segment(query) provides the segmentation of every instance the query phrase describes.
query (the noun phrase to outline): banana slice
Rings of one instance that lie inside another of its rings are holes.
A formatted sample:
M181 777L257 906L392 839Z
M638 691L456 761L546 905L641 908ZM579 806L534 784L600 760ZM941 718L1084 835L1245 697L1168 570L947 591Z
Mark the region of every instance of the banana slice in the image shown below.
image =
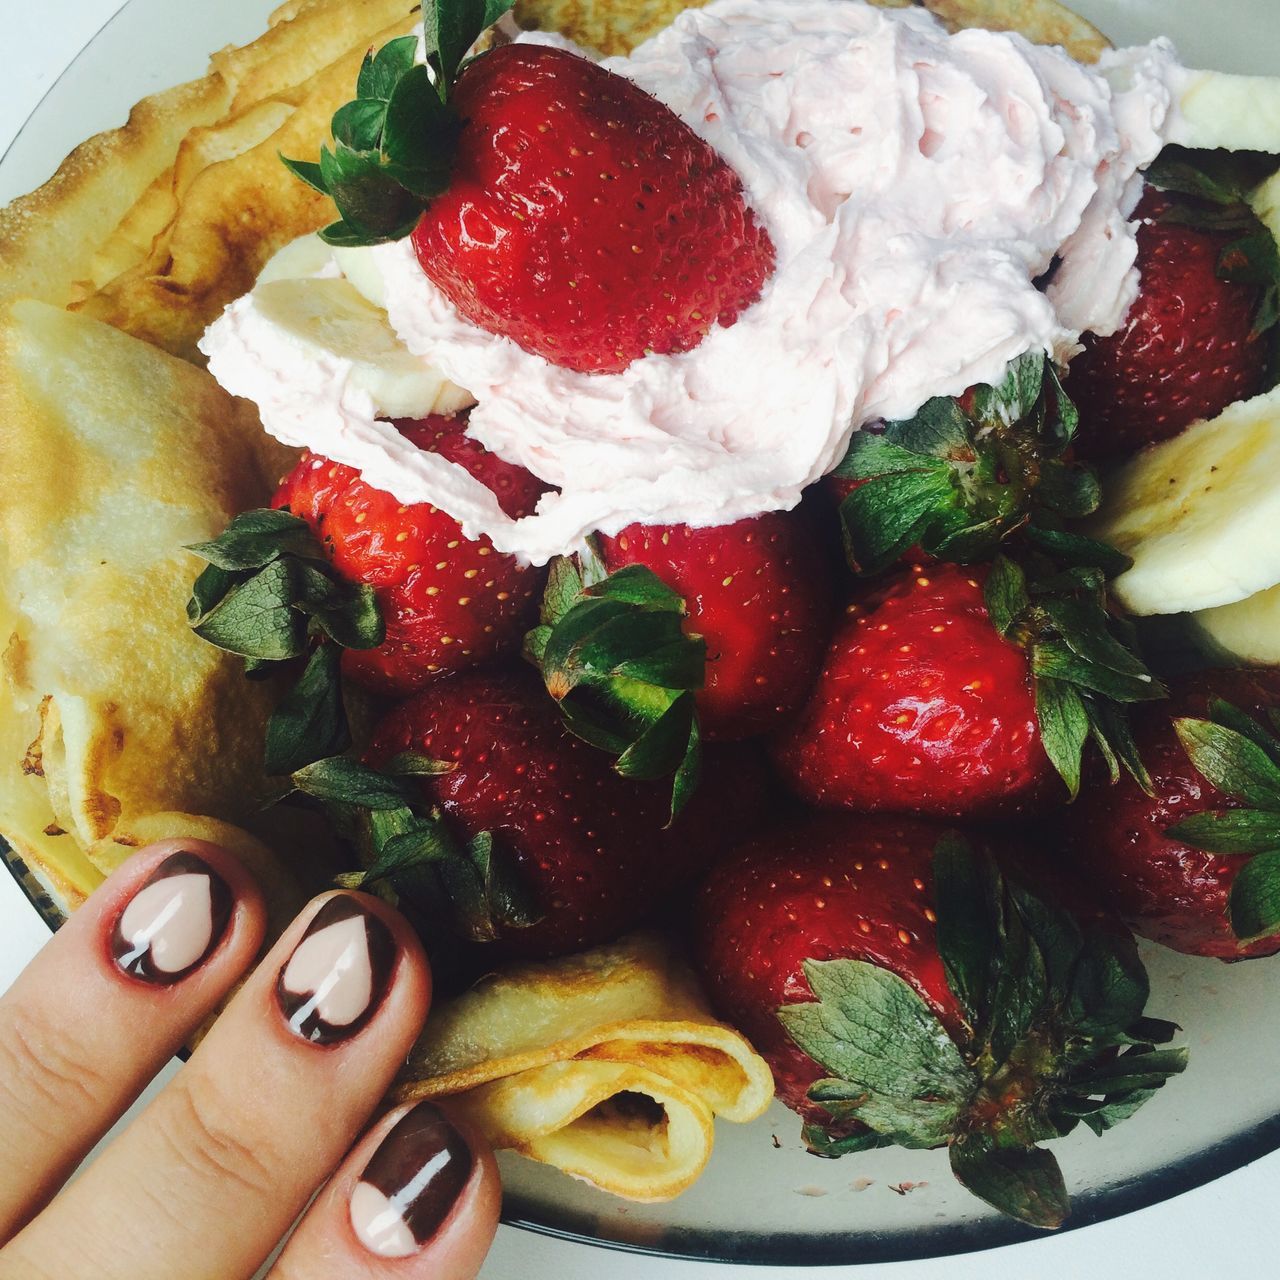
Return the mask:
M1133 558L1133 566L1113 581L1114 595L1125 608L1138 615L1194 612L1241 601L1280 582L1280 393L1280 388L1232 406L1214 420L1196 424L1179 436L1146 450L1115 473L1105 487L1104 505L1087 527L1090 535L1109 542Z
M353 364L349 383L369 393L381 417L423 417L430 413L454 413L475 403L473 397L402 345L383 312L369 302L350 281L341 278L273 279L254 287L252 304L279 340L301 350L317 367L334 358Z
M369 248L348 248L334 247L330 251L341 272L369 302L385 310L385 291L381 274Z
M1280 586L1275 586L1238 602L1196 614L1195 621L1214 647L1226 656L1243 663L1270 665L1280 665Z
M334 260L334 250L320 239L319 234L309 234L291 241L270 258L262 269L257 279L259 284L285 279L300 279L335 275L339 272Z
M1189 70L1181 73L1183 82L1178 87L1179 108L1172 122L1167 141L1201 149L1251 150L1280 154L1280 78Z

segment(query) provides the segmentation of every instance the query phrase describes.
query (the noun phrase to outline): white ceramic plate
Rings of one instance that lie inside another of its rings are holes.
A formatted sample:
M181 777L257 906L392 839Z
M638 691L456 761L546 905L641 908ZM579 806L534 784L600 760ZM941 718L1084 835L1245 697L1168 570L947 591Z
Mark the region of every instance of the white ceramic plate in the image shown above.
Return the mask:
M752 1126L720 1125L711 1166L695 1188L670 1205L642 1206L616 1201L549 1169L514 1157L503 1157L507 1221L545 1233L654 1254L776 1264L824 1264L899 1260L971 1251L1028 1238L1035 1234L988 1211L953 1182L944 1154L887 1150L827 1163L806 1155L798 1141L796 1117L778 1106ZM1191 1067L1132 1120L1100 1141L1085 1129L1054 1145L1076 1205L1068 1229L1122 1214L1197 1187L1280 1146L1280 957L1237 965L1191 960L1151 946L1146 952L1153 979L1152 1014L1180 1022L1191 1050ZM0 163L0 190L6 197L43 182L66 152L91 131L121 122L138 97L201 73L211 49L248 40L262 29L273 0L130 0L53 86ZM1268 0L1077 0L1076 6L1121 45L1169 34L1191 65L1263 74L1280 67L1280 25Z

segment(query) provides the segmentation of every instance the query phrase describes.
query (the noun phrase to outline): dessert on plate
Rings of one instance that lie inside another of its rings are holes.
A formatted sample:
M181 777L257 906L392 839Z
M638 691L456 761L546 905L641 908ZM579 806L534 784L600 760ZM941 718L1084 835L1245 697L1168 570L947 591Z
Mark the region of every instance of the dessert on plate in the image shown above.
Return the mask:
M216 55L206 79L138 105L127 127L84 143L44 188L0 213L0 454L11 488L1 515L0 831L71 907L140 843L172 835L220 840L255 866L282 920L306 892L329 883L386 895L418 926L447 990L397 1088L402 1096L448 1096L499 1144L635 1201L673 1197L699 1177L715 1124L757 1119L776 1091L816 1155L944 1147L963 1186L1024 1224L1056 1228L1071 1208L1050 1142L1083 1124L1101 1136L1156 1096L1187 1060L1150 989L1134 938L1236 961L1280 951L1280 678L1271 622L1280 575L1268 460L1280 447L1275 334L1280 312L1280 82L1186 69L1167 40L1121 50L1056 3L875 5L858 0L713 0L707 6L527 3L288 0L256 43Z

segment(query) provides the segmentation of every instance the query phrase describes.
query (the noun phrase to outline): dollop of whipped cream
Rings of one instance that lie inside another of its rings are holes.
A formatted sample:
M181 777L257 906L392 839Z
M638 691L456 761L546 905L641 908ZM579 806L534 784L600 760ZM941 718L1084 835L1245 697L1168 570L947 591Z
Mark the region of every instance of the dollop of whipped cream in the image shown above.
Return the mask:
M1116 331L1137 293L1135 226L1127 221L1141 192L1140 169L1157 156L1176 106L1172 88L1182 71L1167 41L1107 53L1096 68L1017 36L970 29L953 35L923 9L884 10L851 0L714 0L608 67L666 103L734 167L777 249L777 267L760 298L731 328L717 328L691 353L645 357L617 375L586 375L563 369L467 322L423 274L408 240L372 249L391 323L404 345L476 396L468 431L489 449L555 486L532 516L512 521L464 470L412 447L336 374L274 365L269 334L254 328L252 294L231 306L201 344L220 383L257 401L267 431L348 465L405 503L430 501L455 516L468 536L488 535L496 547L535 564L574 550L593 532L615 533L632 522L716 525L797 504L803 491L841 461L853 432L872 420L909 416L927 399L998 379L1007 362L1032 349L1069 359L1084 332Z

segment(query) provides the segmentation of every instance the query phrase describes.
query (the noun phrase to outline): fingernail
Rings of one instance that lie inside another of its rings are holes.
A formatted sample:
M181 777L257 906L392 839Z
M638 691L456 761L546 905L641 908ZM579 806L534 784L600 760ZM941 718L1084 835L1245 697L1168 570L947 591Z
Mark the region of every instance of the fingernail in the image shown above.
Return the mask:
M429 1102L421 1102L402 1117L381 1142L353 1190L349 1205L352 1228L363 1246L378 1257L395 1258L412 1255L433 1238L453 1208L471 1176L475 1160L468 1144L437 1107Z
M329 1044L356 1034L375 1012L387 990L397 948L388 927L351 896L341 895L329 899L317 913L293 953L281 970L276 985L277 998L290 1028L297 1036L316 1044Z
M163 860L120 913L112 932L111 947L116 965L126 973L156 985L171 985L188 975L207 958L226 930L234 898L226 882L203 860L190 852L178 852Z

